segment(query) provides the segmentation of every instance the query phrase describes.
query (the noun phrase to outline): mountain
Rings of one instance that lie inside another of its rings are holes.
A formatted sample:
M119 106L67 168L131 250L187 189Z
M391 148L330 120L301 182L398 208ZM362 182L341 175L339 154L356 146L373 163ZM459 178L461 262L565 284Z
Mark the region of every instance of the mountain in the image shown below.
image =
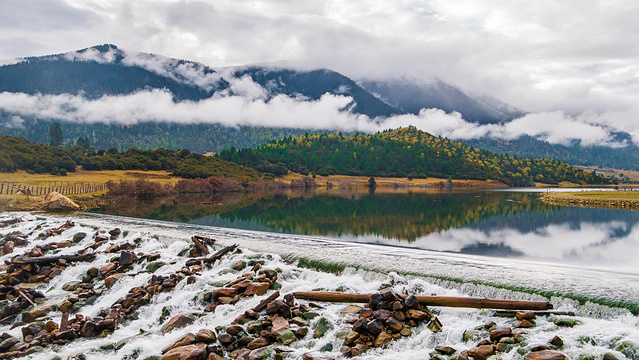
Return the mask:
M461 113L466 121L483 124L492 123L503 123L524 115L524 112L488 96L473 96L438 79L427 82L401 78L388 80L362 80L358 83L365 89L393 107L404 113L418 114L422 108L438 108L449 113L455 111Z
M485 180L487 179L498 180L510 186L534 186L534 182L553 184L563 181L585 184L606 184L611 182L607 179L571 166L562 162L546 159L520 159L515 157L499 155L467 146L459 142L433 136L412 126L370 135L356 134L349 136L338 134L328 134L306 135L295 138L290 137L268 143L256 148L237 151L233 149L223 151L218 155L221 159L233 162L265 172L272 172L277 175L285 174L288 170L305 174L331 175L336 174L344 175L421 178L430 177Z
M346 107L356 114L364 114L374 121L396 114L416 114L423 108L439 108L447 112L459 111L466 120L482 124L507 122L522 115L521 111L490 97L473 95L436 79L426 82L403 78L389 80L351 79L334 71L323 69L306 71L274 66L247 66L217 69L195 62L149 54L125 51L113 45L107 44L66 53L21 59L16 63L0 66L0 93L43 95L75 95L87 99L97 99L107 95L127 95L146 90L162 90L170 93L174 103L221 98L234 95L245 96L237 84L248 77L260 90L261 99L267 102L279 95L286 95L299 101L316 100L326 93L351 97L354 101ZM161 147L177 150L187 148L197 152L218 152L225 148L251 148L282 137L318 133L301 117L292 129L270 128L266 125L253 127L229 127L217 124L157 122L153 121L137 122L133 111L131 125L115 123L76 121L62 121L62 128L67 144L75 145L76 139L86 136L94 148L126 150L130 147L149 149ZM520 157L547 157L577 165L594 165L625 169L639 170L639 148L632 144L625 148L592 147L553 145L531 137L507 141L485 138L466 141L467 144L502 154L516 155ZM0 108L0 134L25 137L30 141L46 143L48 130L52 123L59 120L44 110L38 117L21 115ZM46 100L42 106L48 107Z

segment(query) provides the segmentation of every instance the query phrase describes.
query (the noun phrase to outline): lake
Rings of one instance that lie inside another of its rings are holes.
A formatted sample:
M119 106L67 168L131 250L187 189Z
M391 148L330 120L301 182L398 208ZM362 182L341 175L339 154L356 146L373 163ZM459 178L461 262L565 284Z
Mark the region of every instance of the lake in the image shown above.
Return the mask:
M514 189L510 191L479 190L447 192L386 192L378 193L317 190L309 192L287 192L264 194L224 194L209 198L183 196L150 203L117 202L113 205L100 208L96 212L107 214L186 223L198 225L319 236L351 242L376 244L407 249L413 248L482 257L496 257L607 269L634 274L639 273L639 211L554 206L539 202L533 192Z

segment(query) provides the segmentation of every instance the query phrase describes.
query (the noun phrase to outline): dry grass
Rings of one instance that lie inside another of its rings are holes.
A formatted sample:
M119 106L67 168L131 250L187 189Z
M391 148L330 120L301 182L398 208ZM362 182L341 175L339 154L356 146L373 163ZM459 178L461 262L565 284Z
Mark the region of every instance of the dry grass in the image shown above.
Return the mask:
M391 188L397 185L408 187L436 187L443 183L447 183L447 179L430 177L425 179L415 179L409 180L405 178L379 177L374 177L377 188ZM317 176L315 180L319 187L325 187L329 181L335 187L346 185L354 187L360 187L364 188L368 186L368 181L370 177L364 176L332 175L328 176ZM453 180L453 187L471 187L496 188L507 187L503 183L493 180L488 180L484 181L478 180ZM300 179L304 176L296 173L290 173L286 175L278 178L278 180L288 182L295 179Z
M34 186L68 186L73 186L73 183L87 183L102 184L108 181L132 180L145 179L151 181L156 181L162 183L176 183L182 178L172 177L168 171L141 171L131 170L127 171L121 170L86 171L82 170L67 174L67 176L58 176L47 174L29 174L22 170L11 173L0 173L0 182L6 182L23 185Z
M615 176L618 178L624 177L628 177L632 181L639 181L639 171L634 171L617 169L607 168L601 168L594 166L577 166L580 168L590 172L594 169L599 175L603 175L608 177Z
M594 199L601 200L639 200L639 191L585 191L581 192L555 193L552 195L558 197L571 198Z

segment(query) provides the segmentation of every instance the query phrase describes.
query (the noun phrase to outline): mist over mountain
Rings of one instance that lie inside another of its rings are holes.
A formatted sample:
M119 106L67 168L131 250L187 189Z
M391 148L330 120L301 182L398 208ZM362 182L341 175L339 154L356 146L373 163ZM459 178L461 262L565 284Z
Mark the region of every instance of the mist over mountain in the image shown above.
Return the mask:
M483 124L503 123L524 115L526 113L496 99L486 96L472 96L455 87L436 79L429 81L422 81L401 78L388 80L363 80L359 82L363 88L403 113L419 114L420 110L424 108L438 108L448 113L453 112L459 112L466 121Z
M74 143L78 137L87 136L94 147L101 148L115 147L121 150L131 147L149 148L162 147L174 149L188 148L198 152L219 151L227 147L253 147L270 140L316 132L373 132L412 124L433 134L467 142L473 146L524 157L547 157L580 165L602 165L626 169L639 169L639 151L631 135L609 126L608 118L594 114L573 116L558 112L533 114L524 112L489 96L467 93L438 79L416 80L401 77L394 79L353 79L329 69L304 70L274 66L246 66L215 69L196 62L122 50L115 46L107 44L66 53L21 59L0 67L0 134L23 136L32 141L44 142L51 122L60 121L68 143Z

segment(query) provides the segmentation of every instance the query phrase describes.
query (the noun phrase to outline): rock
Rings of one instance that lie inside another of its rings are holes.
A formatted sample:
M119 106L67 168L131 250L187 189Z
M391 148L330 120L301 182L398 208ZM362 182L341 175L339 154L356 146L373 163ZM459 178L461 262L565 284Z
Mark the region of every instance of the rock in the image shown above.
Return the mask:
M554 336L550 341L549 343L559 348L563 347L564 343L562 339L558 336Z
M40 305L33 308L22 313L22 322L29 323L35 321L35 319L48 313L55 310L57 306L50 304L45 305Z
M257 349L253 350L248 354L247 359L250 360L260 360L268 358L269 353L268 349L262 348Z
M162 261L155 261L146 265L145 269L150 272L153 273L165 265L166 265L166 263Z
M77 336L73 330L65 330L67 331L63 331L57 332L54 336L54 338L57 340L72 340L76 338L77 338Z
M117 268L117 264L113 263L110 263L100 268L99 271L102 277L106 277L109 273L113 271Z
M93 268L89 268L86 273L88 275L92 278L93 278L97 277L99 273L99 269L92 267Z
M367 326L368 322L367 318L360 318L360 319L356 321L353 325L353 330L359 333L366 333L367 331Z
M386 324L389 329L396 333L400 332L403 328L403 323L391 317L392 318L387 319Z
M575 319L557 318L551 318L550 321L554 323L556 325L562 327L573 327L577 325L581 324L581 322Z
M65 291L75 291L78 286L82 284L81 283L80 281L72 281L65 283L62 287L62 289Z
M198 331L198 332L195 336L195 341L197 342L201 342L209 344L214 342L216 341L216 337L215 333L211 330L206 329L202 329Z
M406 317L413 320L420 321L427 320L429 316L428 315L427 313L419 310L413 309L408 309L406 312Z
M171 331L177 329L182 328L193 323L196 320L192 316L184 314L180 314L171 318L163 328L162 331L164 335Z
M382 324L377 320L372 320L366 324L366 329L368 333L375 337L380 334L383 330Z
M603 355L603 360L618 360L618 358L616 356L609 352L608 352ZM591 359L577 359L580 360L589 360ZM593 360L597 359L593 356L593 358L592 360ZM580 356L581 358L581 355Z
M515 326L518 328L530 328L535 327L535 324L528 320L522 320Z
M314 327L314 338L320 338L324 336L326 332L334 328L333 324L329 322L326 318L322 316L317 322Z
M121 273L115 273L117 274L110 275L106 277L104 281L105 285L106 288L110 289L119 279L127 277L127 274Z
M374 311L373 316L376 319L382 322L384 322L391 317L391 313L389 310L381 309L382 310L378 310Z
M628 359L635 360L639 359L639 350L636 345L628 341L624 341L619 344L614 349L620 352L628 358Z
M59 306L58 310L64 313L69 312L69 311L73 305L73 303L72 302L68 300L64 300Z
M392 336L389 334L385 332L381 332L375 339L374 344L375 347L381 347L387 344L392 340Z
M284 331L277 335L277 341L285 345L288 345L297 340L297 339L294 333L289 329Z
M20 342L17 338L13 337L10 337L0 342L0 351L5 351L10 348L16 344L17 344Z
M42 324L33 323L35 324L30 324L20 329L23 335L23 339L24 338L28 336L34 336L38 334L39 332L43 330L43 328Z
M537 352L546 350L550 350L549 349L547 346L543 345L533 345L530 349L531 352Z
M270 343L265 338L259 337L259 338L252 340L246 347L247 349L252 350L256 349L261 348L268 345Z
M493 346L491 345L483 345L481 346L475 347L468 350L468 354L476 360L485 360L489 357L494 354L495 350Z
M511 337L512 335L512 329L510 328L501 328L494 330L490 331L490 336L489 336L491 341L498 341L503 337Z
M237 289L235 288L218 288L214 290L213 289L212 295L214 299L217 299L221 297L233 297L238 294L237 293Z
M218 335L218 340L222 345L227 346L234 343L237 339L231 335L226 333L222 333Z
M263 283L252 282L252 283L248 285L244 293L244 295L249 296L253 295L260 296L265 294L268 290L270 286L270 284L265 282Z
M198 344L196 345L190 345L178 347L171 350L162 356L162 360L206 360L208 356L205 344Z
M128 251L122 251L119 260L119 265L122 266L128 266L133 264L133 262L137 260L137 257L135 253Z
M541 350L543 351L532 352L528 353L524 358L524 360L565 360L566 356L559 352L550 350Z
M80 331L83 338L84 337L90 337L94 335L95 333L96 328L96 324L95 323L91 321L87 321L82 327Z
M184 346L190 345L195 342L195 337L196 336L191 333L187 333L187 334L179 338L176 342L171 345L170 345L162 350L162 354L164 354L168 352L173 349Z
M359 314L359 313L363 308L359 306L355 305L348 305L342 312L342 313L347 314Z
M417 309L417 311L420 307L419 302L416 296L414 295L410 295L405 299L404 304L407 307L411 309Z
M79 210L81 207L67 197L57 192L50 192L45 196L44 201L44 209L52 211L66 211Z
M52 321L47 321L44 326L44 329L45 331L50 333L59 328L58 324Z
M236 325L232 325L227 328L226 331L229 334L237 337L242 335L243 333L244 335L244 330L242 326Z
M517 312L516 315L517 320L521 321L524 320L530 320L528 321L535 319L536 317L535 313L531 312Z
M244 260L240 260L236 262L235 262L232 267L234 270L238 270L239 271L245 268L246 267L246 263Z
M455 353L456 351L455 349L449 346L439 346L435 348L435 352L436 351L440 354L449 356Z
M285 318L290 318L292 317L292 313L290 307L282 301L278 300L273 301L276 305L281 315Z
M78 232L73 236L72 241L75 243L81 242L85 237L86 239L87 234L83 232Z
M272 321L272 328L271 332L276 335L277 335L286 330L290 329L290 326L288 321L282 317L280 316L276 316Z

